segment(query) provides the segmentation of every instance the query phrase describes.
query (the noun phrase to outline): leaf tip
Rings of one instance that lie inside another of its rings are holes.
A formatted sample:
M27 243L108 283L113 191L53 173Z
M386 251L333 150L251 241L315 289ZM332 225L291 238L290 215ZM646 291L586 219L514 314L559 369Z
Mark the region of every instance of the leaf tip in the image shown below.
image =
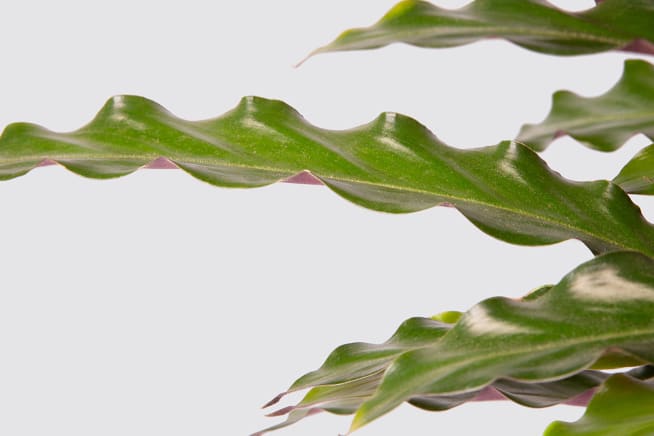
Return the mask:
M276 404L285 396L287 392L282 392L266 403L260 408L265 409L271 406Z
M294 406L287 406L282 408L281 408L274 411L265 415L267 417L276 417L280 416L287 415L291 412L297 408Z
M363 406L358 409L353 418L350 427L347 432L344 436L348 436L359 429L363 427L370 422L365 411L365 409Z
M331 51L333 44L341 38L344 34L348 32L347 30L340 35L336 39L336 40L331 42L327 45L321 46L311 51L303 58L300 61L293 65L293 68L298 68L305 64L308 60L314 57L315 55Z
M309 53L299 61L292 65L293 69L298 69L317 53L320 49L321 48L314 50Z

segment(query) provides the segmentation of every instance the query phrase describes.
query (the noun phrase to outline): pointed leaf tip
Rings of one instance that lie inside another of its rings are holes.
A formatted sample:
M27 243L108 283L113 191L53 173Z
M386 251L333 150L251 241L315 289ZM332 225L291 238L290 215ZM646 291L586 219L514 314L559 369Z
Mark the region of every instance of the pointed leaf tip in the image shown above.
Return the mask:
M416 395L447 395L480 389L502 379L518 381L522 383L546 383L570 377L588 368L608 350L619 349L643 361L654 362L654 321L651 316L654 311L654 259L632 252L620 252L600 256L576 268L545 294L533 300L522 301L504 298L491 298L473 307L440 340L429 346L405 352L394 360L386 370L382 381L374 395L365 401L355 415L355 429L375 420ZM596 383L596 376L586 381L589 389ZM602 324L596 322L598 312L602 314Z
M272 399L266 403L260 408L265 409L274 405L278 403L288 392L284 392L279 394Z
M407 0L397 4L372 26L342 32L335 40L317 50L321 52L372 49L399 42L421 47L438 48L464 45L486 38L502 38L526 49L556 55L576 55L594 53L610 50L625 50L649 53L641 47L644 43L651 47L654 40L654 31L651 25L654 20L654 9L650 2L642 0L609 0L584 12L568 12L542 0L476 0L458 9L444 9L425 1Z

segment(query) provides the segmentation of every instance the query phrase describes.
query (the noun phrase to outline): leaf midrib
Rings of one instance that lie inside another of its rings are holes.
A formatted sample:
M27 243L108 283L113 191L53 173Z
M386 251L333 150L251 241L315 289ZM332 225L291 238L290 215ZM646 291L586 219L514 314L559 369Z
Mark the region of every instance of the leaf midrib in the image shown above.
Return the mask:
M527 350L522 349L518 352L512 347L513 352L484 354L483 356L476 355L471 358L450 363L438 363L438 372L450 372L448 368L460 368L470 364L501 357L509 357L530 352L545 351L549 349L567 347L583 344L591 345L613 339L629 339L635 342L639 337L650 338L654 337L654 325L647 329L632 331L628 334L622 333L605 334L579 338L562 342L550 343L543 345L532 347ZM493 377L487 382L473 386L469 386L463 390L432 393L432 395L446 395L461 394L475 391L490 385L500 378L508 377L518 381L533 382L533 383L555 381L575 374L584 369L586 365L578 370L561 374L548 378L533 380L526 380L504 375L498 375ZM374 401L371 407L367 401L358 411L352 423L351 430L358 428L371 420L366 417L370 412L380 406L374 405L375 395L368 401ZM388 396L393 400L402 402L414 395L419 395L420 393L411 394L403 393ZM381 401L382 408L386 409L389 400ZM428 371L430 380L434 378L433 372ZM383 381L380 389L385 385Z
M580 118L576 118L572 121L565 121L547 124L547 120L540 124L530 126L530 127L534 133L530 134L527 138L523 137L520 137L521 140L526 141L535 137L546 135L549 135L553 129L565 131L568 134L574 136L576 133L566 131L571 127L582 127L586 125L591 125L611 121L618 121L627 120L632 121L637 120L641 120L645 121L649 120L654 122L654 112L638 112L636 115L620 116L620 114L612 115L607 115L595 117L588 116Z
M502 357L510 357L532 352L538 352L578 345L586 345L591 346L608 340L621 339L636 341L640 338L654 340L654 325L647 329L632 331L628 333L611 333L599 335L586 336L567 341L543 344L520 349L516 350L514 345L511 352L495 353L486 353L482 356L474 356L471 358L441 365L438 368L456 367L463 366L473 363L486 360L491 360ZM555 381L565 376L578 373L575 370L574 372L544 379L531 380L512 377L513 380L528 382L542 382ZM461 393L471 391L487 385L485 384L472 389L461 391ZM495 377L491 383L501 377L511 377L504 375ZM453 392L446 392L443 394L459 393L459 391ZM618 344L616 347L621 348Z
M578 338L563 342L549 343L545 345L531 347L527 350L521 349L517 352L513 346L511 352L485 354L481 356L477 355L471 358L448 363L438 362L438 373L450 373L449 368L460 368L471 364L494 359L500 357L509 357L522 354L578 345L583 344L590 345L612 339L625 339L636 340L641 336L648 338L654 337L654 326L650 329L633 331L628 334L620 333L616 334L592 335L589 341L589 337ZM584 368L583 366L581 369L542 379L521 379L504 374L495 376L487 382L473 386L469 386L461 390L427 393L434 395L446 395L461 394L475 391L490 385L499 378L508 377L514 380L518 381L538 383L559 380L567 376L574 375ZM400 395L392 395L391 398L402 401L414 394L401 393ZM430 380L434 378L433 372L428 371ZM389 402L387 400L381 403L384 404ZM383 387L383 380L380 388ZM359 416L362 409L359 409ZM421 393L415 393L416 396ZM375 400L374 396L371 400ZM357 419L355 416L355 423Z
M392 33L397 37L410 41L417 42L427 37L443 36L443 34L448 34L452 35L459 33L465 36L475 36L484 35L490 32L497 32L499 37L509 39L513 37L524 36L532 36L566 38L616 45L624 45L631 41L631 38L613 38L608 36L588 34L588 33L553 30L542 28L536 29L525 27L486 26L482 27L477 26L466 28L460 27L438 26L434 26L421 29L412 29L409 31L400 31L391 29ZM366 32L375 31L387 24L383 23L380 27L362 28L361 31ZM364 39L373 40L377 39L386 40L386 37L382 35L381 37L373 38L361 38ZM336 41L335 45L339 45Z

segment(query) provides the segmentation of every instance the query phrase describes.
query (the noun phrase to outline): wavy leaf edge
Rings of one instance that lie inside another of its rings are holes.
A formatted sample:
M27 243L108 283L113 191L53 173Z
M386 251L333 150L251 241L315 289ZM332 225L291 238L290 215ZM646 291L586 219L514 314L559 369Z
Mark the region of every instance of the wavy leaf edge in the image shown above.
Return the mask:
M526 245L546 245L569 239L580 239L596 253L628 249L654 255L654 226L645 220L639 209L618 186L605 181L571 182L554 172L532 151L518 143L506 141L494 146L463 150L447 146L418 121L397 113L384 113L370 123L347 130L326 130L311 125L295 109L280 101L246 96L236 108L217 118L198 121L188 121L178 118L151 100L134 96L116 96L109 100L90 123L73 132L57 133L30 123L9 124L0 137L0 179L10 179L24 174L45 161L54 161L82 176L102 179L123 176L152 163L162 165L164 157L194 177L215 185L229 187L259 187L287 179L319 180L339 195L363 207L380 211L398 213L414 212L438 205L452 205L484 232L508 242Z
M550 111L544 120L538 123L523 125L515 139L538 152L544 151L557 137L568 135L591 149L607 152L616 150L632 137L640 133L654 141L654 65L643 60L629 59L624 62L623 72L618 80L608 91L596 96L581 96L566 90L560 90L553 93Z
M395 43L401 43L429 48L444 48L466 45L484 39L500 37L525 49L553 55L579 55L614 50L654 55L654 33L647 27L646 20L654 17L654 9L645 1L606 0L591 8L578 12L567 11L543 0L504 1L488 0L475 0L459 8L453 9L442 8L422 0L403 0L394 6L376 22L372 26L348 29L328 44L312 51L296 65L300 66L315 55L338 51L376 49ZM619 18L625 22L616 20L615 9L623 12ZM498 14L493 16L495 10L502 10L505 16ZM561 23L559 28L552 30L552 24ZM632 24L635 20L639 22L638 30Z
M641 381L626 374L616 374L608 378L597 391L590 401L584 415L576 422L568 422L556 421L550 424L544 432L544 436L587 436L615 434L642 435L651 434L654 430L654 384Z
M530 407L544 407L562 402L584 406L597 387L611 375L589 369L602 360L603 368L620 368L642 365L626 373L635 378L650 381L654 379L654 353L654 325L649 314L654 304L654 260L635 252L618 252L600 256L577 267L554 286L540 287L520 299L494 297L483 301L463 314L451 311L453 323L442 323L442 314L429 318L411 318L403 323L387 342L380 344L352 343L336 348L320 368L301 377L288 390L311 389L297 405L281 409L275 416L289 412L319 408L329 409L331 405L348 403L349 413L356 413L351 432L364 425L356 420L368 404L378 398L391 377L396 388L403 390L420 371L429 368L419 363L420 355L453 357L474 366L457 367L444 361L450 372L463 380L457 389L434 388L434 380L448 380L448 375L428 376L426 384L417 385L399 399L429 410L444 410L469 401L505 398ZM523 357L511 355L488 373L484 383L470 384L464 380L478 380L475 371L482 373L487 370L474 363L473 354L489 359L486 350L521 348L520 342L529 350ZM560 353L571 348L558 337L564 332L577 342L573 351ZM550 365L541 365L531 359L543 352ZM597 318L600 313L605 326L599 327L585 321ZM519 333L515 328L529 324L531 332ZM398 369L403 360L409 364L405 372ZM471 357L462 351L467 347L471 350ZM603 339L594 346L595 335ZM277 403L283 393L267 406ZM438 372L443 366L442 362L435 366ZM530 345L532 335L538 343Z

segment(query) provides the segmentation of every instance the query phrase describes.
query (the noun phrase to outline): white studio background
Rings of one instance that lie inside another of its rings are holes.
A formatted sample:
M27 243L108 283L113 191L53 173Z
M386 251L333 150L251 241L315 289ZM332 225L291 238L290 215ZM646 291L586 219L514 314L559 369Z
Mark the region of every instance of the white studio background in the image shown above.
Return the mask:
M277 421L263 417L259 406L290 384L298 376L319 366L334 346L355 340L384 341L405 318L464 308L492 295L518 296L539 285L555 282L591 254L576 240L534 249L509 245L482 234L452 209L441 208L400 216L372 212L353 205L321 187L282 184L255 190L218 189L175 170L144 170L114 181L89 180L52 166L0 185L0 435L245 435ZM541 121L549 109L551 92L564 87L589 96L606 91L621 75L624 53L565 58L536 54L501 41L486 41L450 50L425 50L398 44L381 50L322 55L293 70L292 64L348 27L371 24L393 5L394 0L268 1L117 1L110 2L25 0L0 4L2 53L0 73L0 127L14 121L33 121L55 130L74 130L89 121L109 96L136 93L155 100L182 118L198 119L216 116L233 107L245 94L284 99L319 127L342 129L367 122L384 110L398 111L419 119L447 143L460 147L491 145L515 135L521 123ZM583 409L563 406L542 410L525 409L506 402L466 405L445 413L426 413L406 405L359 431L358 435L431 435L436 433L538 435L551 419L577 419ZM639 136L617 153L599 155L564 137L544 155L555 169L574 179L610 178L646 141ZM315 416L277 435L335 435L348 429L348 417ZM592 1L558 1L562 7L591 7ZM638 198L650 220L654 218L654 202ZM439 6L456 7L467 1L440 1Z

